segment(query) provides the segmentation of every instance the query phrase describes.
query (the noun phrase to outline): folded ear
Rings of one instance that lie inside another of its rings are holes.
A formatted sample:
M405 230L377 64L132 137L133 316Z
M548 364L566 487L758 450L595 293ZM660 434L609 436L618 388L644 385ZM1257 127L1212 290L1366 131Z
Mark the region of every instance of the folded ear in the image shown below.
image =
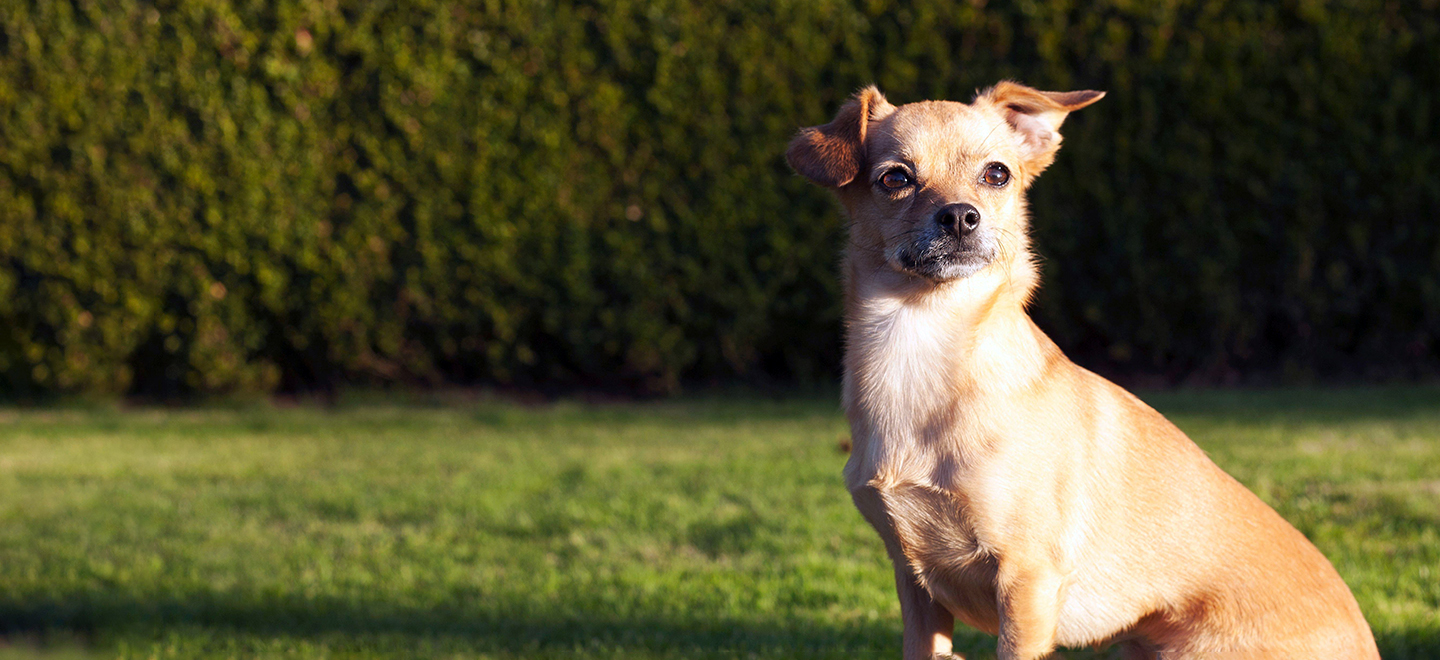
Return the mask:
M790 143L786 155L788 163L800 174L818 184L829 187L842 187L854 180L864 165L865 154L864 147L868 125L888 115L895 109L873 85L859 91L843 105L832 122L825 125L803 128Z
M1010 125L1020 137L1026 167L1033 174L1037 174L1052 163L1062 139L1058 129L1069 113L1087 106L1103 98L1106 92L1089 90L1062 92L1041 91L1010 81L1003 81L978 95L976 103L988 102L1002 111Z

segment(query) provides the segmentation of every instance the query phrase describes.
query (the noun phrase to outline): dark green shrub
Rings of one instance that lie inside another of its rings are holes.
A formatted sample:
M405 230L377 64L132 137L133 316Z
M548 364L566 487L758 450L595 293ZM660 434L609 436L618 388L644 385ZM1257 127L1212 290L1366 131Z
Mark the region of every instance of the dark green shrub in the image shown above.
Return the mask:
M794 129L826 120L846 94L874 80L896 101L968 97L1003 76L1050 88L1099 87L1111 95L1067 124L1067 149L1033 191L1037 235L1047 274L1036 317L1079 359L1108 368L1225 380L1243 369L1291 375L1435 373L1440 321L1440 130L1440 18L1434 1L1082 3L834 2L409 2L402 6L329 0L150 2L9 2L0 12L0 371L9 393L266 390L358 382L495 382L672 388L685 379L830 377L839 356L835 266L842 223L828 199L787 171L780 153Z

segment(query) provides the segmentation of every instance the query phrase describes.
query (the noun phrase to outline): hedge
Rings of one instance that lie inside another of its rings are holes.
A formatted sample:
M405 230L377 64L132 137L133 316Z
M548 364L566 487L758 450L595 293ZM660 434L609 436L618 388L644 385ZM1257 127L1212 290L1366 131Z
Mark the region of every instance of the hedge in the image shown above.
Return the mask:
M1296 379L1437 374L1440 331L1440 16L1435 1L897 2L882 0L463 2L11 0L0 12L0 394L212 393L326 388L341 383L484 383L673 390L685 382L833 379L840 349L835 259L844 226L831 200L786 169L782 149L796 128L825 121L849 92L873 80L895 101L968 97L1003 76L1048 89L1100 88L1110 95L1067 123L1067 148L1033 191L1035 230L1046 273L1036 319L1081 362L1115 372L1222 381L1246 372Z

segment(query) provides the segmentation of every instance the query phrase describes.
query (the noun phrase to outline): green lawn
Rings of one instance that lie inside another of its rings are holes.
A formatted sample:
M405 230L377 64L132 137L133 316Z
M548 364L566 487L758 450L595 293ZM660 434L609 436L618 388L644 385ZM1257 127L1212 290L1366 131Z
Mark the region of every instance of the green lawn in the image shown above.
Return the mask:
M331 410L269 407L186 410L5 410L0 418L0 657L189 657L792 658L898 657L899 614L881 544L853 509L840 481L844 424L832 397L785 400L751 398L644 404L516 406L493 402L393 405L361 400ZM1388 659L1440 656L1440 390L1429 388L1164 393L1147 396L1215 458L1315 541L1354 589ZM993 655L993 640L961 632L956 645L978 657Z

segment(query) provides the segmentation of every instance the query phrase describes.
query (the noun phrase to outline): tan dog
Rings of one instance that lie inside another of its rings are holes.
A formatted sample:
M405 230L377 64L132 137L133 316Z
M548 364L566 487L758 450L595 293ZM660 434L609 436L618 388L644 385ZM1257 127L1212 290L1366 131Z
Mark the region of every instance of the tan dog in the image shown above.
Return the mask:
M1004 81L970 103L924 102L894 107L873 86L858 93L829 124L803 129L786 154L796 171L835 192L853 221L843 267L846 283L845 403L854 447L844 473L856 505L882 537L894 563L904 622L904 658L949 657L954 618L998 637L1001 660L1042 658L1058 645L1077 647L1122 642L1136 658L1378 658L1373 636L1346 585L1318 550L1268 506L1210 461L1180 430L1128 392L1069 361L1024 311L1038 278L1028 242L1025 190L1055 156L1065 115L1101 99L1100 91L1045 92Z

